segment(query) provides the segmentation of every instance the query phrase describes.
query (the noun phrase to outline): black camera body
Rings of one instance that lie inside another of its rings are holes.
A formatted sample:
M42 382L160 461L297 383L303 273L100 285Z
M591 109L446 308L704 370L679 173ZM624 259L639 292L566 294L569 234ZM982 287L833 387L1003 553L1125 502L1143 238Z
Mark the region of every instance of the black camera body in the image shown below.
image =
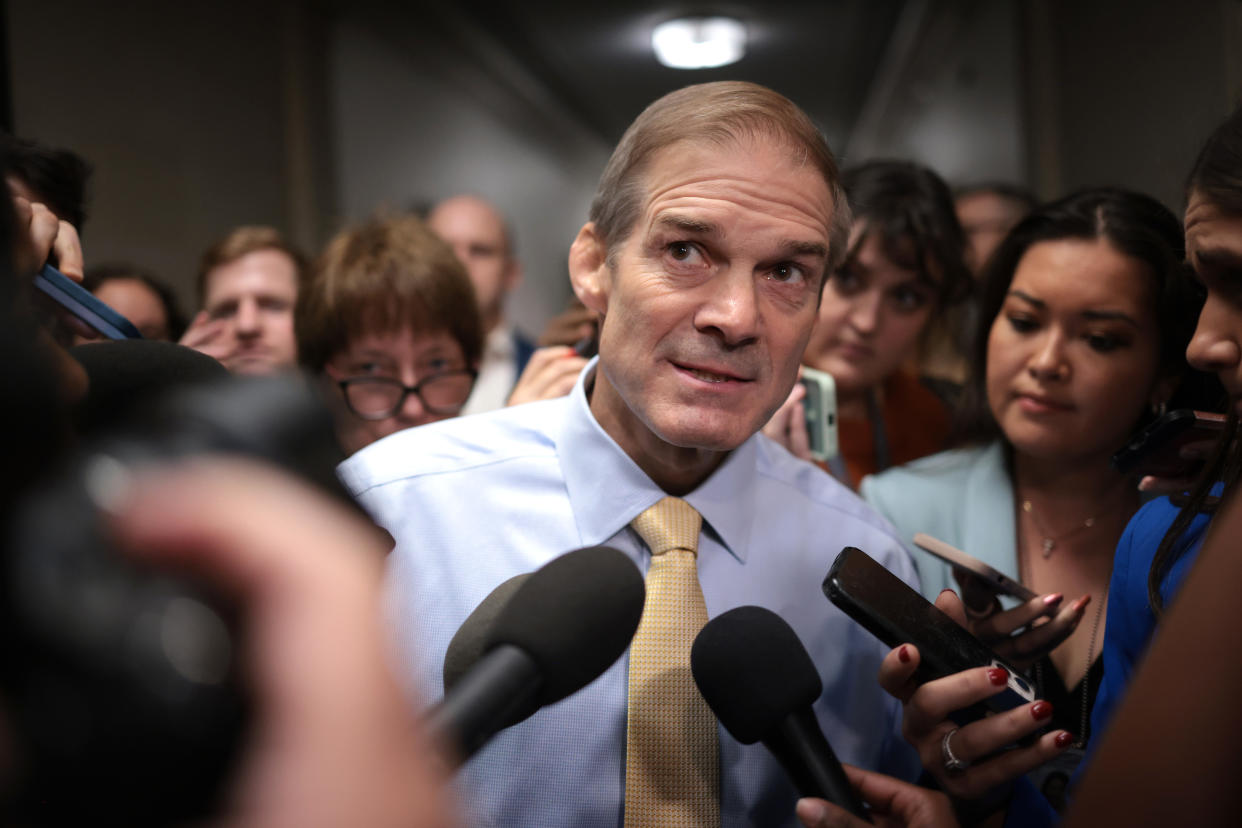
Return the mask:
M160 825L201 818L215 812L247 736L250 707L240 650L243 619L230 602L204 584L130 561L110 542L97 505L110 477L128 469L206 454L238 454L271 462L350 501L333 470L341 457L329 413L307 382L292 377L279 379L238 379L187 389L155 406L143 421L93 445L62 474L34 492L13 511L0 568L3 651L0 655L0 688L19 759L9 815L22 823Z

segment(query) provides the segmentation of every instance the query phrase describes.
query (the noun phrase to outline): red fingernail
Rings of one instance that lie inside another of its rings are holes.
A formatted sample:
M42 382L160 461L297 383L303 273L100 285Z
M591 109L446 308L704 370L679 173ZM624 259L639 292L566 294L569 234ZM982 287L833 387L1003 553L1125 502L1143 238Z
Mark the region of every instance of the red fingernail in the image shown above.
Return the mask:
M1091 595L1085 595L1076 602L1073 608L1075 612L1082 612L1089 603L1091 599Z
M1001 686L1006 685L1009 677L1008 671L1002 668L990 668L987 674L989 681L996 686Z
M909 663L911 659L907 645L902 645L898 651L898 657L900 662L905 663Z
M1062 731L1056 735L1054 741L1057 748L1066 748L1073 742L1074 736L1067 731Z
M1045 605L1053 605L1059 603L1063 600L1063 596L1060 592L1059 593L1051 594L1044 597L1043 601Z
M1033 717L1037 721L1046 719L1051 716L1053 708L1049 702L1041 700L1033 704L1030 710Z

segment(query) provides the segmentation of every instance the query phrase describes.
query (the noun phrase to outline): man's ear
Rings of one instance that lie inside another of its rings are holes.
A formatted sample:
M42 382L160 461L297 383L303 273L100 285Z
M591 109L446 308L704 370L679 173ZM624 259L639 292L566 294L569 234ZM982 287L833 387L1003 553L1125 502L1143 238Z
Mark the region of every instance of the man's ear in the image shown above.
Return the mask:
M589 309L601 315L606 313L611 274L608 267L606 246L597 232L593 222L589 222L581 228L570 249L568 263L571 282L577 297Z

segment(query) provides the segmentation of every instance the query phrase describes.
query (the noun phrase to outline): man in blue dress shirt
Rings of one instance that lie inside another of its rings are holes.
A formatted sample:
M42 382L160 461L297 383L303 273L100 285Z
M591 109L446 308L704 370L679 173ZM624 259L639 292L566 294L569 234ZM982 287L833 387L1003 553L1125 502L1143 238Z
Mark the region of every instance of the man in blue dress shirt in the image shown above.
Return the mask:
M826 688L815 713L841 759L910 779L918 761L899 736L900 706L880 690L874 678L886 649L824 600L819 584L843 545L860 546L909 583L917 581L910 560L889 525L833 479L756 433L791 391L826 277L844 256L849 217L832 154L806 115L784 97L753 84L730 82L684 88L653 103L627 131L605 170L589 218L569 252L571 280L579 298L602 317L599 358L588 365L570 396L399 432L364 449L340 467L344 481L396 540L389 571L390 605L405 668L423 700L441 696L440 673L448 641L469 612L499 583L579 546L606 544L626 552L645 573L651 556L628 523L667 494L683 497L703 516L697 573L709 617L745 603L765 606L789 621L815 660ZM460 773L462 800L472 826L621 826L624 809L628 656L587 688L495 737ZM762 745L742 746L720 730L720 825L794 825L795 791Z

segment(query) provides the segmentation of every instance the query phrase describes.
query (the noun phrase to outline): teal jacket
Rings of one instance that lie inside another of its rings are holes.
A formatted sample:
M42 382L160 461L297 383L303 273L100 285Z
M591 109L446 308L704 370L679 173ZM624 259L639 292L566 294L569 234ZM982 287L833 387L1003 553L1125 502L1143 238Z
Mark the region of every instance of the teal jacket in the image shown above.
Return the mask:
M917 568L923 594L931 601L946 587L959 591L948 565L913 545L913 536L920 531L952 545L981 560L1018 581L1013 489L1001 444L997 442L985 446L941 452L863 479L859 490L863 498L895 526L902 541L909 548Z

